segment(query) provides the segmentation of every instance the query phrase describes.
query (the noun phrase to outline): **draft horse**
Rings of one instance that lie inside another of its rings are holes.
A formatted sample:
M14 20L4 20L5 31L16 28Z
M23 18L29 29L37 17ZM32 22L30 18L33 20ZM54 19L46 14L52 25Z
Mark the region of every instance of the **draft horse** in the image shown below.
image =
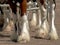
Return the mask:
M51 18L52 16L51 21L52 19L51 24L51 28L50 33L48 30L47 26L48 28L48 21L46 17L47 15L47 8L45 7L46 1L47 0L36 0L38 4L39 8L40 6L41 14L41 25L39 29L38 31L37 29L37 35L35 36L44 38L48 33L49 32L49 34L50 37L54 39L58 39L58 38L54 24L54 17L55 19L54 15L55 17L54 9L55 5L54 0L49 0L51 5L50 6L51 9L49 13L51 13ZM13 13L12 13L11 17L13 18L14 13L13 15L14 12L16 14L17 9L16 11L17 8L16 3L17 5L17 1L20 5L21 15L20 15L22 19L21 30L20 34L18 35L17 40L19 42L26 42L30 41L29 28L28 20L26 12L27 8L27 0L8 0L8 4L9 4L11 8ZM12 34L12 35L11 39L14 40L15 40L16 34ZM13 25L14 28L14 23L12 19L11 21ZM48 4L48 3L47 2L47 4ZM14 37L14 35L15 35L15 36Z
M26 10L27 10L27 0L8 0L8 3L10 5L12 12L13 12L11 16L13 18L13 15L16 14L17 11L17 3L20 3L18 4L20 6L19 8L20 8L21 11L20 17L21 17L22 21L21 21L22 23L21 23L21 29L20 30L22 31L19 34L17 39L18 42L21 42L22 41L22 42L26 42L30 40L30 35L29 35L29 24L28 24L27 14L26 14ZM16 32L12 34L11 38L12 40L16 40L16 38L15 37L17 36L15 34ZM15 25L14 22L12 21L12 24ZM13 13L15 13L13 14ZM15 36L14 36L15 35Z
M48 38L52 39L56 39L54 40L58 39L58 35L56 31L55 24L54 26L55 21L54 23L55 18L55 14L56 2L55 0L31 0L31 2L32 4L32 1L37 2L38 7L39 5L40 11L37 12L39 12L38 17L39 18L38 21L39 22L37 27L39 28L37 31L37 35L35 36L42 38L50 37ZM35 26L36 26L36 22L37 22L36 18L36 14L34 14L32 18L31 24ZM40 15L40 13L41 13L41 14ZM50 20L49 21L49 19L50 19Z
M39 17L39 24L38 22L39 27L38 25L39 29L37 31L37 35L35 36L42 38L50 37L48 38L56 40L58 39L58 35L56 31L55 24L54 25L55 21L54 23L55 19L55 13L56 1L54 0L36 0L38 5L39 6L41 15ZM34 19L33 22L35 21L36 22ZM49 20L50 18L50 22ZM40 19L40 17L41 17L41 18Z

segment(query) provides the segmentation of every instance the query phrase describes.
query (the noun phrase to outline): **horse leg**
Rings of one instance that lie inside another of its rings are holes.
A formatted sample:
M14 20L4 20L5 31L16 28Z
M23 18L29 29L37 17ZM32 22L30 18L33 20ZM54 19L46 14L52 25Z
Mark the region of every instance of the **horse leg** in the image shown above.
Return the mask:
M39 7L40 5L41 15L41 25L37 32L37 37L44 38L47 36L49 27L47 19L46 15L47 17L47 12L46 8L45 8L43 3L38 3L40 4Z
M32 19L30 23L32 26L36 26L37 23L36 14L34 11L33 14Z
M37 22L37 17L36 10L33 10L32 14L33 12L32 16L31 23L32 26L36 26ZM35 5L34 3L33 5Z
M4 10L4 14L5 18L4 16L5 20L4 18L5 23L4 21L3 32L5 33L12 34L10 32L12 31L13 25L13 21L11 19L9 22L9 18L7 16L6 12ZM3 9L6 10L8 8L6 7Z
M20 35L18 37L18 42L22 43L26 43L26 42L30 41L29 28L29 26L27 16L26 12L27 6L27 0L23 0L22 4L21 2L20 4L21 8L21 12L22 22L22 26Z
M52 13L50 18L51 22L50 27L51 31L50 29L50 34L49 34L51 39L57 40L58 39L58 35L54 24L55 24L54 20L55 22L55 11L54 7L55 9L55 4L54 3L52 4L51 2L51 13Z
M34 10L32 11L31 9L32 14L32 18L30 22L31 26L36 26L37 22L36 15L36 10ZM34 0L30 0L29 4L30 3L31 4L30 7L32 7L32 6L36 7L35 4L36 3L32 1Z
M15 17L16 19L15 15L16 16L12 11L10 7L10 21L8 22L11 22L7 25L12 24L10 26L10 30L12 30L11 33L10 38L11 40L16 42L17 40L18 35L17 34L16 30L15 26L16 28L15 22L16 24L16 20ZM13 17L14 17L14 18L13 19Z

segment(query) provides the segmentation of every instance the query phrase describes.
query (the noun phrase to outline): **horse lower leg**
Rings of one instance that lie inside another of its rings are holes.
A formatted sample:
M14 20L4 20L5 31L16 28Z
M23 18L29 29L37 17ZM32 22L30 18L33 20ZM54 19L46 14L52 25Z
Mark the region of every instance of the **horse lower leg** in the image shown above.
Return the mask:
M37 15L35 11L36 10L34 10L31 22L30 23L32 26L36 26L37 22L37 17L36 19L37 16L35 15Z
M50 34L50 38L56 40L58 39L58 35L56 30L54 22L55 22L55 12L54 7L55 9L55 4L52 4L52 7L51 14L52 12L51 16L50 20L51 19L50 29L51 27Z
M9 33L11 30L10 30L13 25L12 23L14 22L10 21L9 22L9 18L12 16L8 17L5 11L7 8L6 6L3 11L4 13L4 23L3 30ZM10 13L10 15L11 15L11 14ZM11 27L11 25L12 25L12 26Z
M49 28L49 26L47 20L47 16L46 18L47 14L46 15L47 12L43 5L40 5L41 9L40 7L41 11L41 25L38 31L37 36L43 38L45 38L48 32ZM48 27L48 28L47 29L47 27Z
M20 6L21 6L22 13L21 11L22 14L21 17L22 15L22 20L21 31L20 35L18 37L18 42L23 43L29 42L30 40L29 30L29 26L27 16L26 12L27 6L27 0L23 0L23 1Z

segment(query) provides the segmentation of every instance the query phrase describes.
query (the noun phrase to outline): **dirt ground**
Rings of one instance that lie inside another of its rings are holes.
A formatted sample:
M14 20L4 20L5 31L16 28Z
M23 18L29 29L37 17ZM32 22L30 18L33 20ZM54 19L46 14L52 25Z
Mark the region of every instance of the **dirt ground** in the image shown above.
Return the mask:
M32 37L31 38L30 42L22 44L21 44L17 42L12 42L9 37L1 37L0 35L0 45L60 45L60 38L57 40L52 40L40 39L36 39ZM57 3L56 8L56 18L55 23L59 37L60 37L60 0L56 0L56 5ZM34 35L34 32L33 32L31 36Z

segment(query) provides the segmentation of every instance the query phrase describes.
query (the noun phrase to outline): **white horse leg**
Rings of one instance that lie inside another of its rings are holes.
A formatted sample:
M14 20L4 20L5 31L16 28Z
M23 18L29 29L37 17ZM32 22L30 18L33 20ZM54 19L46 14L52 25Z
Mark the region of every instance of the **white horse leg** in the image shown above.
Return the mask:
M37 33L37 37L45 38L48 32L49 28L49 27L46 16L47 14L46 15L47 12L45 8L44 7L43 5L41 8L42 9L41 12L42 15L41 16L42 20L41 18L42 23L41 21L41 26L38 31Z
M37 24L37 28L40 28L41 24L41 11L39 9L37 12L37 22L38 20Z
M54 24L55 16L55 9L54 11L55 4L52 4L52 12L51 19L52 17L51 22L52 20L51 24L52 22L51 26L51 30L50 35L51 39L53 39L57 40L58 39L58 35Z
M18 42L23 43L29 42L30 40L29 29L28 21L27 16L25 13L23 17L22 16L23 23L22 21L22 26L21 33L18 38Z
M14 26L13 21L11 21L6 25L6 29L5 27L3 32L6 33L11 34L11 32Z
M11 19L14 19L10 17L13 17L13 14L10 8L10 10L11 12L9 13L10 14L9 17L5 15L5 25L3 27L4 32L9 33L12 31L13 28L14 28L14 21L12 20ZM10 18L10 19L9 19Z
M30 23L32 26L36 26L37 22L36 14L37 16L36 12L33 12L32 17L32 19Z

